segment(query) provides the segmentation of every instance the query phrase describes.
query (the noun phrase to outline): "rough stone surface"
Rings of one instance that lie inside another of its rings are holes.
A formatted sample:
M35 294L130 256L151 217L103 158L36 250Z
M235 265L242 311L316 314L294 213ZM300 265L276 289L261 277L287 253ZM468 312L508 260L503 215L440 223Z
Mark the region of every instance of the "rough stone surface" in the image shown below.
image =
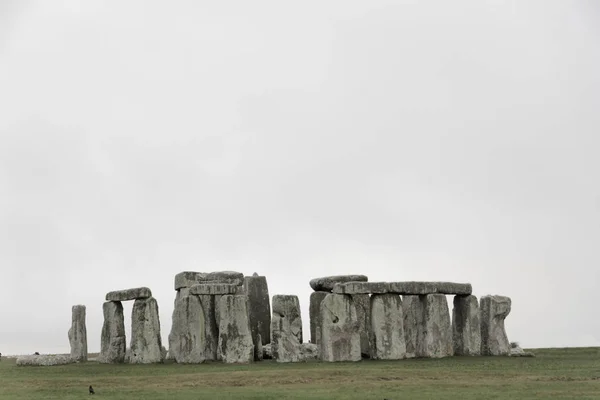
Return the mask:
M106 294L106 301L124 301L149 298L153 295L150 289L146 287L141 287L139 288L135 288L110 292Z
M351 296L336 294L328 294L322 302L320 307L321 317L321 324L320 353L321 360L330 362L345 361L361 361L361 350L359 324L357 317L357 311Z
M415 295L405 295L402 299L403 325L405 337L406 355L407 358L413 358L417 356L418 348L419 331L423 323L423 319L424 315L423 310L423 304L420 300L419 296Z
M108 301L103 304L104 321L101 336L101 351L97 361L104 363L123 363L125 358L126 348L126 340L122 302L117 302Z
M234 271L219 271L208 273L200 278L200 283L225 283L234 284L238 286L243 285L244 279L243 273Z
M86 307L83 305L76 305L72 307L72 325L68 332L68 336L70 344L70 356L75 361L87 361L88 355L87 339L86 320Z
M178 363L202 363L207 359L212 360L216 359L217 331L214 319L214 300L209 296L200 296L190 295L188 288L182 288L177 293L174 305L171 333L169 335L169 357L171 357ZM205 308L203 303L207 303Z
M334 285L332 292L342 294L380 294L391 293L405 295L447 294L469 295L473 292L471 284L465 283L439 282L349 282L347 283L338 283Z
M477 297L472 295L466 296L455 296L453 302L453 316L452 320L453 330L453 341L454 355L465 356L477 356L481 354L481 335L480 312Z
M130 348L126 362L134 364L143 364L163 362L162 344L160 328L159 311L157 301L152 297L145 299L138 299L134 302L132 312L132 325L131 323L132 334Z
M320 359L319 350L319 346L315 344L311 343L302 343L301 346L301 361L305 361L318 360Z
M21 366L44 366L63 365L72 363L76 362L71 356L67 355L26 355L24 356L19 356L16 360L16 365Z
M321 326L321 319L320 307L322 300L330 293L323 291L317 291L311 293L310 297L309 312L310 323L311 343L316 344L320 344Z
M272 338L271 346L273 359L279 362L297 362L301 361L302 328L302 323L299 300L297 296L293 295L275 295L272 300L273 304L273 313L271 326Z
M512 345L509 352L509 356L514 357L535 357L534 353L525 351L517 344L513 346Z
M272 359L272 352L271 345L270 343L263 346L263 359Z
M260 335L262 341L261 346L271 342L271 336L270 332L271 326L271 310L269 292L266 276L249 276L244 278L244 289L249 301L249 315L250 323L254 339Z
M260 334L257 334L257 336L253 337L254 351L254 359L255 361L259 361L263 360L263 348L261 336Z
M351 295L357 312L357 318L359 326L359 331L361 342L361 356L364 358L371 358L370 332L371 330L370 321L371 312L370 301L370 296L366 294Z
M220 326L219 327L219 353L223 361L227 363L251 363L254 359L254 348L248 315L248 298L244 295L223 295L219 301Z
M364 275L338 275L336 276L330 276L318 278L313 279L309 282L311 287L314 291L323 291L330 292L333 290L335 283L355 282L364 282L368 281L368 277Z
M239 286L234 284L224 283L201 283L193 286L189 289L191 294L196 295L216 295L233 294L237 294Z
M188 288L197 284L207 275L207 273L191 271L184 271L175 275L174 286L175 290L178 290L182 288Z
M406 358L406 352L405 335L403 325L403 317L402 302L400 296L395 294L377 294L371 296L370 300L371 340L372 347L371 352L371 357L375 359L388 360L396 360Z
M421 357L439 358L453 355L452 332L451 320L446 296L442 294L432 294L421 296L420 300L424 303L423 308L424 313L422 329L419 333L418 345L419 344L417 355Z
M511 311L511 298L503 296L483 296L480 301L481 319L481 351L482 355L508 355L510 346L505 329L504 321Z

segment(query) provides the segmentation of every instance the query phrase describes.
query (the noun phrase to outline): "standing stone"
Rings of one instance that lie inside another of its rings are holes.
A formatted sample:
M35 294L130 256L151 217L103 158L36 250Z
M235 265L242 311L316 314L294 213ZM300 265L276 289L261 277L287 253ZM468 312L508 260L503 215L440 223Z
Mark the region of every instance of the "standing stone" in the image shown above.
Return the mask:
M204 331L203 338L203 343L205 358L207 360L214 361L218 359L219 326L216 317L216 311L218 308L216 301L217 296L202 295L196 296L200 301L204 316L204 325L200 329Z
M311 293L310 298L309 313L310 323L311 343L318 345L320 343L321 327L321 317L320 308L322 300L330 293L323 291L317 291Z
M72 307L72 325L68 332L68 336L70 344L71 350L70 354L72 359L75 361L87 361L88 354L87 347L86 313L86 307L83 305L76 305Z
M371 308L370 303L370 298L369 294L357 294L351 296L357 311L357 318L359 325L359 329L361 345L361 356L364 358L370 358L371 354L370 337L370 332L371 328L370 323L370 312Z
M273 314L271 327L272 335L272 341L271 345L273 359L279 362L301 362L302 324L299 299L294 295L275 295L273 298Z
M261 346L271 342L270 332L271 324L271 310L269 292L267 281L265 276L260 276L248 276L244 278L244 289L249 301L249 316L251 328L253 333L253 337L257 338L259 334L262 342Z
M155 298L151 297L146 299L138 299L134 302L132 312L132 334L130 347L127 359L127 362L134 364L142 364L163 362L162 344L161 337L159 315L158 305Z
M423 330L419 332L418 347L418 356L422 357L439 358L453 355L452 331L451 320L446 295L442 294L430 294L421 296L424 314L422 328Z
M510 351L510 346L505 329L504 321L511 311L511 298L503 296L483 296L480 303L481 311L481 351L482 355L509 355Z
M177 363L202 363L206 358L205 352L206 334L204 327L206 326L204 311L199 296L189 295L189 288L182 288L177 291L172 318L172 327L169 336L169 354L174 358Z
M480 312L477 297L472 295L466 296L455 296L453 303L453 341L454 355L461 356L477 356L481 354L481 335Z
M125 358L126 348L126 340L122 302L117 301L108 301L103 304L104 321L101 336L101 352L97 360L102 363L123 363Z
M254 348L248 315L248 298L244 295L224 295L220 297L219 306L220 321L219 332L219 340L218 344L219 350L222 360L226 363L251 363L254 359Z
M371 356L375 359L388 360L396 360L405 358L406 352L405 335L403 325L402 301L399 295L391 294L383 294L379 295L372 295L370 299L371 340L372 344Z
M412 358L417 357L419 333L422 330L424 313L423 310L423 304L418 295L405 295L402 299L403 323L405 338L406 354L406 358Z
M321 303L321 331L320 354L321 360L330 362L345 361L361 361L361 350L359 324L357 317L357 311L351 296L347 295L332 294L328 294Z

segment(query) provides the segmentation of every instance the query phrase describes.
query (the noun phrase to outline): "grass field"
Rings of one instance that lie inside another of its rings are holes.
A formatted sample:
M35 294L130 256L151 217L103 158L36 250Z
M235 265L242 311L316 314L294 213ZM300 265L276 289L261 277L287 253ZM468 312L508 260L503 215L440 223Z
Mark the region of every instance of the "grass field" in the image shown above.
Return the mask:
M390 362L364 361L357 363L322 363L282 364L266 361L252 365L227 365L220 363L196 365L181 365L170 363L158 365L105 365L94 362L48 367L16 366L15 359L2 358L0 362L0 399L79 399L88 395L88 385L93 384L97 397L110 399L367 399L600 399L600 348L566 348L562 349L535 349L536 358L496 357L455 357L443 359L415 359Z

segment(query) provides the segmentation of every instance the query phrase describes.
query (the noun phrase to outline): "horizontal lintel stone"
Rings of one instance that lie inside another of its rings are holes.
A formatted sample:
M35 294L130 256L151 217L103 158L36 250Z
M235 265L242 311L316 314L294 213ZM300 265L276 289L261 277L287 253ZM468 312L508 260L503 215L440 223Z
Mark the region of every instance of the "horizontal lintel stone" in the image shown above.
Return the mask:
M408 281L406 282L358 282L338 283L334 285L333 292L340 294L381 294L390 293L404 295L448 294L449 295L469 295L473 292L471 284L467 283L439 282L420 282Z
M152 297L152 293L150 289L146 287L138 287L140 288L135 288L110 292L106 294L106 301L126 301L130 300L143 299Z
M195 295L218 295L237 294L240 288L237 284L219 283L210 283L208 284L199 284L195 285L190 288L190 294Z

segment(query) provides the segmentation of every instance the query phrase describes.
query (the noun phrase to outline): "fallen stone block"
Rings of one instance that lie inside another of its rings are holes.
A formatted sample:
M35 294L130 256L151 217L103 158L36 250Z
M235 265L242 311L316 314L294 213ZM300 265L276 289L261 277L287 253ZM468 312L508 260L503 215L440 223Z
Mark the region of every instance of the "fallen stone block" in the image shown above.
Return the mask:
M216 295L233 294L237 294L239 286L234 284L222 283L201 283L193 286L189 288L190 294L195 295Z
M480 301L481 319L481 354L486 356L491 355L497 356L502 355L509 355L510 350L510 346L505 329L504 321L511 311L511 298L503 296L483 296Z
M358 282L364 282L368 281L368 277L364 275L339 275L335 276L330 276L318 278L313 279L309 282L311 287L314 291L323 291L330 292L333 290L335 283L341 283L357 281Z
M351 296L347 295L333 294L328 294L321 303L321 321L320 356L322 361L332 362L347 361L361 361L361 349L359 325L356 308Z
M86 309L85 305L76 305L72 307L72 325L68 332L68 336L71 350L70 355L74 361L87 361L88 355L86 321Z
M298 297L294 295L275 295L273 298L273 313L271 326L272 338L271 344L272 358L278 362L297 362L301 361L302 328L302 322L300 310L300 305Z
M110 292L106 294L106 301L126 301L139 299L143 299L152 297L152 293L150 289L146 287L138 287L140 288L135 288Z
M398 360L406 357L406 351L405 336L403 324L403 319L402 302L400 296L395 294L376 294L371 296L370 300L371 344L372 342L371 358L383 360Z
M70 364L76 362L70 355L26 355L17 357L16 362L16 366L48 366L63 365Z
M477 297L472 295L466 296L455 296L453 302L453 316L452 320L453 330L453 341L454 355L461 356L477 356L481 354L481 333L480 312Z
M456 283L448 282L350 282L346 283L336 283L333 288L333 293L344 294L384 294L388 293L404 295L450 294L461 295L467 295L471 294L472 290L471 284Z

